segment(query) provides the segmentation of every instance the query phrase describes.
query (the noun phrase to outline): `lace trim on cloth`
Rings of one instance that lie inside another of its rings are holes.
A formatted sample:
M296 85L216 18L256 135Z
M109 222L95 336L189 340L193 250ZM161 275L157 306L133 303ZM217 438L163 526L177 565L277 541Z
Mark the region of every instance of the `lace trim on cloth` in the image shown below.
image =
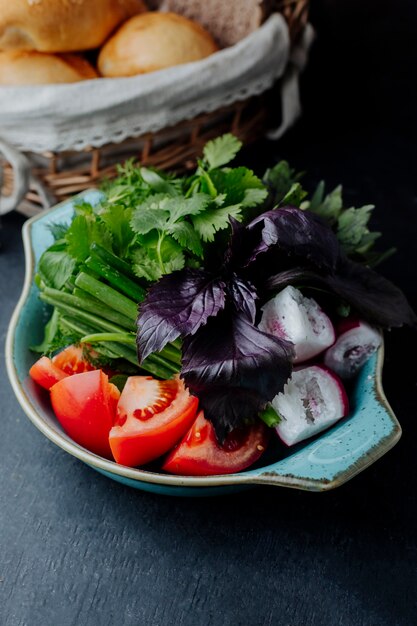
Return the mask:
M100 147L110 142L115 143L150 132L154 132L204 113L209 113L229 104L260 94L270 88L276 79L283 75L289 59L290 45L287 25L282 15L274 14L260 28L232 47L224 49L203 60L136 77L115 79L99 79L70 84L18 87L4 87L0 89L0 137L21 150L39 152L49 151L80 150L87 147Z

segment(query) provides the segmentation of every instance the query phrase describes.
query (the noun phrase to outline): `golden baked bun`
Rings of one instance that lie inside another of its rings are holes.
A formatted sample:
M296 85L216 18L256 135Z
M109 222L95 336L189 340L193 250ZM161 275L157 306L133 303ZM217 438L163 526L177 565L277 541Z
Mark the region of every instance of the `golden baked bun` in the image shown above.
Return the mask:
M136 14L147 11L142 0L0 0L0 49L29 50L34 50L46 52L66 52L89 49L99 47L116 27L123 21Z
M30 51L5 51L0 53L0 85L27 85L57 83L69 83L98 77L97 73L87 60L78 55L72 54L55 55Z
M173 13L156 13L146 13L133 17L123 24L104 46L100 52L98 60L98 69L102 76L109 77L120 77L146 73L181 64L202 59L217 51L218 47L210 34L197 23Z

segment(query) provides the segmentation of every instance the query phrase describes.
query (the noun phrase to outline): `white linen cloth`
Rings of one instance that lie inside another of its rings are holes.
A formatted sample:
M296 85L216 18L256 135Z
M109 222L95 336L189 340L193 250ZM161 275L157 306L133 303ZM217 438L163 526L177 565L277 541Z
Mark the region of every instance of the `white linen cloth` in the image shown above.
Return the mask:
M281 14L274 14L256 31L235 45L224 49L200 61L128 78L102 78L74 83L36 86L0 87L0 137L21 150L39 152L75 149L80 150L88 146L99 147L110 142L119 142L129 137L135 137L147 132L153 132L181 121L265 91L284 73L289 57L290 44L287 26Z

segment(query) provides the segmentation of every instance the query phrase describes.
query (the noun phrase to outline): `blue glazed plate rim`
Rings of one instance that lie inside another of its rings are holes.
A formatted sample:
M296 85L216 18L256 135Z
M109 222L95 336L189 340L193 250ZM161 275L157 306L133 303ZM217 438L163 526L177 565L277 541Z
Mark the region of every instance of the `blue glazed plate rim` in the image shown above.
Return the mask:
M281 461L289 461L288 465L298 466L292 460L303 456L303 452L308 451L310 456L314 453L315 447L325 444L344 447L344 441L349 434L349 425L354 423L355 412L348 420L317 436L314 440L284 459L270 465L234 474L205 477L185 477L158 473L122 466L91 453L74 442L64 433L58 424L52 427L41 413L35 406L18 373L15 361L16 330L22 313L27 303L34 276L35 260L33 234L33 228L39 221L51 221L51 217L63 217L72 208L74 199L62 203L26 221L22 229L26 266L25 278L22 292L9 324L5 352L7 372L16 397L23 410L35 426L50 440L68 453L101 472L140 483L160 485L168 487L182 487L209 488L222 486L267 484L311 491L326 491L341 485L368 467L392 448L401 437L401 428L385 396L382 386L382 372L384 357L384 349L383 344L362 377L364 381L372 385L372 390L368 390L368 402L375 400L371 408L379 410L383 415L389 430L375 445L359 446L361 454L349 463L349 453L339 457L346 462L343 468L330 477L299 476L295 471L280 471ZM98 199L98 192L89 190L76 197Z

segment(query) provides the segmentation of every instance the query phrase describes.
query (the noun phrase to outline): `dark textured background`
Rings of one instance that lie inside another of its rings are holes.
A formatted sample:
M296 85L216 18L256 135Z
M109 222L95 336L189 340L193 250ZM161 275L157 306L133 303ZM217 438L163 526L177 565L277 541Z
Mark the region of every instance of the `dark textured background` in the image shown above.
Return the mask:
M208 499L175 499L137 492L106 479L55 447L28 422L13 396L6 377L3 357L0 362L1 420L0 465L0 626L126 626L141 625L226 626L412 626L417 623L417 526L416 521L417 411L417 339L410 331L395 331L388 335L384 381L385 391L402 425L404 438L382 459L340 489L320 495L262 487L238 496ZM315 1L311 17L319 32L302 85L304 117L279 145L263 143L247 151L246 158L260 166L282 157L308 172L305 183L312 186L323 177L331 186L341 182L351 203L376 203L373 226L384 231L381 247L397 246L398 252L380 270L404 289L417 309L417 78L417 4L413 1ZM21 216L9 214L3 221L3 248L0 254L0 338L3 343L7 324L21 289L24 267L20 236Z

